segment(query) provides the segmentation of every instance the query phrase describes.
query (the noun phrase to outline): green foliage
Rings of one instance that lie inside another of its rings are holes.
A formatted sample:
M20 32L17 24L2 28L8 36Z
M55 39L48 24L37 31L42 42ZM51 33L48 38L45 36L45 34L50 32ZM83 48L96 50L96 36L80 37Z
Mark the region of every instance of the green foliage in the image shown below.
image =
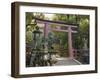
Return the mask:
M89 16L85 16L80 15L76 17L79 19L78 20L77 23L79 24L78 33L75 35L73 35L74 41L73 39L73 43L74 47L80 49L81 48L82 50L84 43L83 38L87 39L88 41L89 39ZM89 44L89 43L88 42L88 44ZM89 47L89 46L88 45L88 47Z
M34 14L30 12L26 12L26 25L31 23L33 15Z
M28 43L32 41L32 32L31 31L27 31L26 34L26 43Z
M32 33L35 27L35 25L33 21L34 21L34 17L44 19L44 17L43 13L38 13L26 12L26 43L30 43L32 40Z

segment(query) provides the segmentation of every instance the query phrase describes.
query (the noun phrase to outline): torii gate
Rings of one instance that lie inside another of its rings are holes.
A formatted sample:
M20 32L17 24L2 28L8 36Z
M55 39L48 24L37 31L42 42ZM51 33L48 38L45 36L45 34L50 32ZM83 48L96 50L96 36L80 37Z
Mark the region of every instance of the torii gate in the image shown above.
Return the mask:
M48 36L48 32L51 30L52 31L67 32L68 32L68 48L69 58L74 58L74 56L72 44L72 33L77 33L77 31L71 29L73 28L77 28L79 26L76 24L68 24L64 22L55 21L47 20L42 19L34 18L38 24L39 23L44 24L44 36L47 37ZM53 29L48 26L51 24L53 24L57 26L57 27ZM66 27L68 29L64 30L66 29L61 29L62 26Z

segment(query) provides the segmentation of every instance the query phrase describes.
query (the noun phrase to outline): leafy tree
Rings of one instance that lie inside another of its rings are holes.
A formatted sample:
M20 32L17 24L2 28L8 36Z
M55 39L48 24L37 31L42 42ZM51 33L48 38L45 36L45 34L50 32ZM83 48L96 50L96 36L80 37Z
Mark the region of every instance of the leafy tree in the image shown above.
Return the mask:
M35 27L34 22L35 24L34 20L34 17L44 19L44 17L43 13L36 13L30 12L26 12L26 43L30 43L32 40L32 33Z

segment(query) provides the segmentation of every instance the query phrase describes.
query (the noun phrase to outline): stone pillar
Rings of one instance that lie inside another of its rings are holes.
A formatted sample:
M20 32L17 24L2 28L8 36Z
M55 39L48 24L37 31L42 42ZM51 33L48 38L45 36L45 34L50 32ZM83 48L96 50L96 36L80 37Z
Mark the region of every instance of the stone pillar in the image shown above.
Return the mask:
M69 57L72 58L74 57L73 53L72 42L72 36L71 27L68 27L68 47Z

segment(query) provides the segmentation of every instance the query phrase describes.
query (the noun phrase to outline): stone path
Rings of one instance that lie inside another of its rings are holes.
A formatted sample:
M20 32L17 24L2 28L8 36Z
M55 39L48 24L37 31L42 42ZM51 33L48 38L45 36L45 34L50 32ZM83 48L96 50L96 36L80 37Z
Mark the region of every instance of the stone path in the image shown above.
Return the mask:
M56 64L54 64L54 66L63 65L80 65L81 63L74 59L66 58L57 58L57 60L58 60Z

